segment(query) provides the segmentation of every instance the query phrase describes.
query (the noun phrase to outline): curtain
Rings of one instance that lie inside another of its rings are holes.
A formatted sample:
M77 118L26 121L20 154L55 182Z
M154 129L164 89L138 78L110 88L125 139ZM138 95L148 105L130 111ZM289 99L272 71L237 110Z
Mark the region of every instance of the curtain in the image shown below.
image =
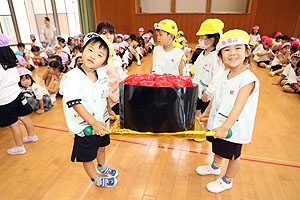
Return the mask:
M85 34L90 32L95 31L95 22L94 15L93 0L78 0L78 5L80 24L80 28L82 33Z

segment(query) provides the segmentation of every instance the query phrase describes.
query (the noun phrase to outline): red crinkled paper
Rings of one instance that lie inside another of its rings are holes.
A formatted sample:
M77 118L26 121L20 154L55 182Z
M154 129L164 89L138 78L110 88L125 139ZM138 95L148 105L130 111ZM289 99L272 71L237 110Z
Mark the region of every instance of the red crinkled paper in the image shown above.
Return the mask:
M121 83L129 85L145 86L158 87L191 87L193 86L192 79L188 76L181 77L179 76L169 75L165 74L161 75L157 74L134 74L129 76Z

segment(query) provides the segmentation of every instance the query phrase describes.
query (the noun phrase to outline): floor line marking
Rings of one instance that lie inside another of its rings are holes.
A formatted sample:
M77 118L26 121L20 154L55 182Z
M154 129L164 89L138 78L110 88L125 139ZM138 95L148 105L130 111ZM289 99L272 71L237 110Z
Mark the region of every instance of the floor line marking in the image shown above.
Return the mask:
M210 153L200 152L191 150L181 149L171 147L167 147L159 145L156 145L146 144L138 142L130 141L119 139L111 138L111 140L121 142L127 143L140 145L143 146L160 148L165 149L178 151L191 153L205 155L211 156L214 154ZM296 168L300 168L300 166L296 165L288 164L281 163L268 161L264 161L256 159L247 158L241 157L240 159L245 161L261 163L266 164L270 164L280 166L291 167ZM34 125L34 127L44 129L52 130L61 132L65 132L69 133L69 131L67 130L65 130L54 128L44 126ZM288 163L289 162L295 163L297 162L289 161L282 161ZM269 160L273 160L275 159L271 159ZM262 158L265 159L267 158ZM267 159L269 159L268 157ZM279 160L281 161L283 160Z

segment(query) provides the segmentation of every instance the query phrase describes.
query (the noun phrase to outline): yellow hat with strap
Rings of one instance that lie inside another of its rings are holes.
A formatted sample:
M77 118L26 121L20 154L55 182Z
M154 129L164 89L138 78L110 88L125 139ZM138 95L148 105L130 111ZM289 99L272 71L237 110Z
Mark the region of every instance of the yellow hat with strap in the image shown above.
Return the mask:
M177 23L176 25L175 21L168 19L163 19L165 20L161 20L159 23L155 23L154 26L154 28L157 30L162 30L169 33L175 35L173 36L177 36L178 29L177 27Z
M84 45L91 39L95 37L99 37L102 41L103 42L107 45L108 49L108 57L107 64L112 60L113 52L114 54L114 49L113 45L104 35L100 35L96 33L92 32L89 33L85 35L87 36L85 36L83 41L84 43Z
M184 36L184 32L182 31L178 31L178 35L183 36Z
M248 45L250 40L250 37L248 33L242 30L236 29L232 30L230 30L226 32L221 36L219 41L216 47L216 50L219 51L224 48L229 46L234 45L243 44Z
M224 23L219 19L214 18L216 19L206 19L201 25L196 35L200 36L201 35L205 35L219 33L223 30L224 26Z

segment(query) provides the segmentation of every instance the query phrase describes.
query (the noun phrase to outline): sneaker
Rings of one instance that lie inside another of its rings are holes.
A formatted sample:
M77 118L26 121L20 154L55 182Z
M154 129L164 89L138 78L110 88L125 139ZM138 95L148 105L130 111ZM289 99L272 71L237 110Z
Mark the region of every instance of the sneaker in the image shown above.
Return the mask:
M30 142L34 142L38 141L38 137L35 135L33 136L28 136L23 138L23 142L25 143Z
M7 150L8 154L13 155L19 155L27 153L26 152L26 150L23 144L22 146L18 146L11 148Z
M202 142L206 140L207 139L192 139L197 142Z
M206 185L206 187L210 192L214 193L218 193L228 189L232 188L232 182L233 182L232 180L230 184L225 183L222 179L222 178L219 177L216 181L211 182Z
M113 177L111 178L102 178L98 176L95 180L91 180L95 183L96 186L101 187L114 187L117 183L117 179Z
M139 66L141 66L141 61L139 59L137 62L138 67Z
M271 69L271 65L266 65L265 69L266 68L267 69Z
M269 75L273 77L275 74L275 72L273 71L268 73L270 74Z
M221 167L220 167L217 169L216 170L211 167L211 165L206 165L208 166L199 166L196 168L196 172L200 175L211 175L209 174L216 175L220 175L221 171Z
M117 177L118 175L118 171L110 168L107 168L106 166L105 170L101 170L101 169L98 165L97 168L98 174L103 175L105 175L109 177Z

